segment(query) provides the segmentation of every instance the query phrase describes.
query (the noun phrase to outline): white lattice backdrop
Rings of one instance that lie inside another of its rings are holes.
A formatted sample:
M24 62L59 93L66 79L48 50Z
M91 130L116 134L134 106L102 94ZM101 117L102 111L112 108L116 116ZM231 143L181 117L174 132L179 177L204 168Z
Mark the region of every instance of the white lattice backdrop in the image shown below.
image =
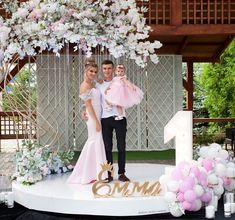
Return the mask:
M41 55L37 57L37 91L38 96L37 103L38 111L37 115L38 131L38 139L41 144L51 144L55 148L59 148L62 146L67 148L69 139L68 134L68 90L67 86L68 80L69 65L67 62L67 57L65 56L57 57L49 54L47 55Z
M70 147L77 150L81 150L86 140L87 134L85 123L81 120L82 102L78 97L79 87L83 79L84 67L84 56L80 55L65 55L58 58L52 55L40 55L37 59L38 106L38 122L40 126L38 136L41 144L47 144L53 141L53 146L64 148ZM132 108L127 110L128 131L127 134L127 150L161 150L173 147L172 143L165 145L163 143L163 128L176 111L180 110L182 105L182 85L181 66L182 64L180 56L160 56L160 61L158 65L150 63L147 68L143 69L139 68L133 61L124 59L115 60L107 55L100 55L94 57L99 66L104 59L109 59L113 60L115 64L122 63L127 67L127 75L129 80L141 88L145 92L145 97L141 104ZM114 135L114 146L116 144Z

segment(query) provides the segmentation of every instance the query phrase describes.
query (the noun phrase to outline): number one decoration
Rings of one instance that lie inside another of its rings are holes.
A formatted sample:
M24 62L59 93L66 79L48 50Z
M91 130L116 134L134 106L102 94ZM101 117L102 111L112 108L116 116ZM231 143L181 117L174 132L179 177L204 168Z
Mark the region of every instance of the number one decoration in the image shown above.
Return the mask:
M176 161L176 165L182 161L190 161L192 160L193 152L193 142L192 133L193 135L192 126L192 111L178 111L173 117L167 124L164 128L164 143L168 142L175 137L175 147Z

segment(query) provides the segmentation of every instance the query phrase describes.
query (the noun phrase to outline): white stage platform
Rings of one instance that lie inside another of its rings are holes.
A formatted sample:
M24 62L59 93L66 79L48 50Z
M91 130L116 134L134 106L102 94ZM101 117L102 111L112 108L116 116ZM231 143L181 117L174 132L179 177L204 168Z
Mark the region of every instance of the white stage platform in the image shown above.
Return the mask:
M163 195L146 197L129 197L107 198L94 198L91 188L92 188L92 184L82 185L67 184L66 181L70 173L59 175L53 175L49 176L42 181L30 186L24 186L15 182L12 184L16 202L30 209L51 212L70 214L100 215L105 216L132 216L145 215L170 212L167 204L164 200ZM127 175L132 181L136 181L143 183L146 181L155 182L164 172L167 165L139 163L129 163L126 165ZM115 174L117 170L116 167L118 166L114 163ZM113 177L117 180L117 175Z

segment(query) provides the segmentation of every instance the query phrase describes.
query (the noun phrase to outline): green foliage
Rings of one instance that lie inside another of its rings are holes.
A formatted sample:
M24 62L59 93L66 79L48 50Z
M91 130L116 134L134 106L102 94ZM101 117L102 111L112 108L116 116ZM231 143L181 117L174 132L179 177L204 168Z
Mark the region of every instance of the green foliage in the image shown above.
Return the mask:
M235 40L221 57L221 62L218 64L209 64L204 66L204 69L200 77L200 82L199 80L200 85L204 88L204 94L206 94L204 102L205 106L208 110L210 117L235 117L235 92L234 94L235 88Z
M12 111L16 110L23 111L28 111L29 109L33 112L36 108L37 97L36 94L36 82L35 77L28 67L28 65L21 70L11 82L11 83L7 85L7 91L3 91L3 111Z
M201 108L197 108L203 112L200 113L207 114L209 118L224 118L235 117L235 41L233 41L229 47L225 51L221 57L220 63L212 64L205 64L204 63L202 73L195 76L196 89L195 87L196 92L195 96L200 99L199 103L201 103ZM209 125L211 132L214 132L221 128L225 128L229 124L225 123L214 123Z
M203 126L200 130L194 131L194 136L193 140L194 146L197 146L208 145L212 143L214 143L223 144L225 139L225 133L219 132L212 133L212 132L205 127Z
M74 157L74 151L69 150L67 151L59 151L58 154L62 161L65 161L63 162L67 165L69 165L70 161L72 161Z

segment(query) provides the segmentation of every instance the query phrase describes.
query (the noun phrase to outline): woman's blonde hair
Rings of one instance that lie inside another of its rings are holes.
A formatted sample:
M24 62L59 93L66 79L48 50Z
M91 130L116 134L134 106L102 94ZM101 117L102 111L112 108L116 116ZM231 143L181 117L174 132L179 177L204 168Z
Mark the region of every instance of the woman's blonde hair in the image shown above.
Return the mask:
M86 64L85 65L85 71L86 71L93 67L94 68L98 69L98 65L95 63L88 63Z
M94 58L92 57L86 57L84 62L85 66L85 67L90 64L95 64L96 63Z

